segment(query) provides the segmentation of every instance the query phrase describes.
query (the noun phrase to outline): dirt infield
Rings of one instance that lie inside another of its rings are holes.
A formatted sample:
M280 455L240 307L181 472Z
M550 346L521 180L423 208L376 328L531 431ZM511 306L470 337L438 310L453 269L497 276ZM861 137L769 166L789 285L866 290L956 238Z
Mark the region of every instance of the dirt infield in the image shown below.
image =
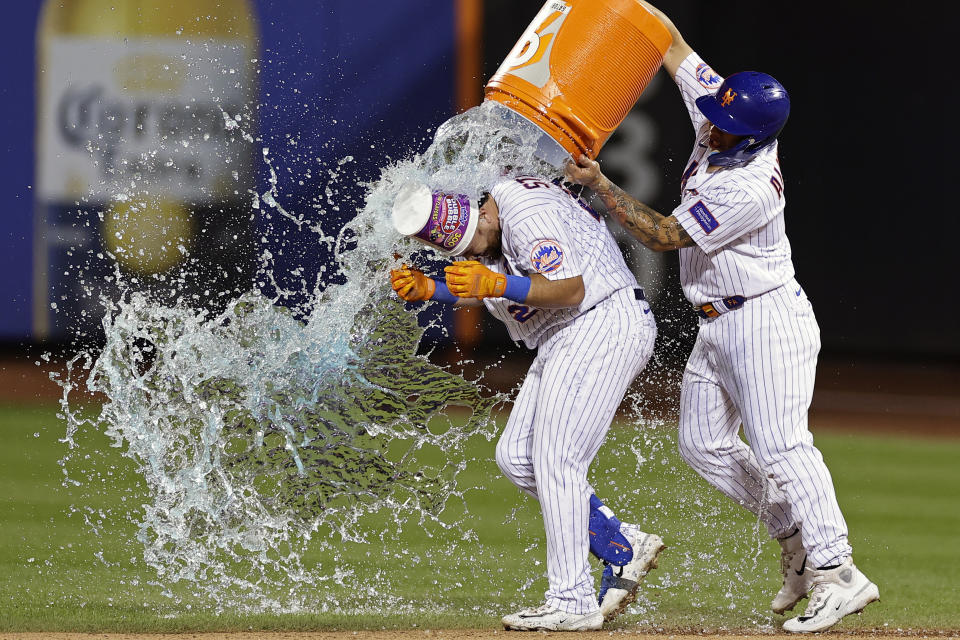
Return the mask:
M545 636L560 638L574 637L589 640L608 639L613 636L628 636L632 640L665 639L728 640L733 637L756 638L766 640L796 640L796 635L751 632L747 634L737 632L709 633L693 631L674 632L669 630L631 629L620 629L605 631L570 633L563 632L528 634L504 631L500 629L454 629L448 630L325 631L321 632L255 632L166 634L32 633L0 634L0 640L358 640L503 640L507 638L520 640ZM877 629L860 631L853 633L842 631L828 632L827 636L832 640L862 639L868 637L958 638L958 631L923 630Z

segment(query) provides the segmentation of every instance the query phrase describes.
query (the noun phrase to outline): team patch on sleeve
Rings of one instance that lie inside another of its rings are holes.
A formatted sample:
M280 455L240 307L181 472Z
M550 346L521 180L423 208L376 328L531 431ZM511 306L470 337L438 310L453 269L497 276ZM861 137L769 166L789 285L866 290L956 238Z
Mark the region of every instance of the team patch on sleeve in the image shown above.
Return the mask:
M706 206L702 201L698 201L697 203L688 209L698 223L708 235L720 225Z
M563 251L559 244L554 240L540 240L533 248L531 252L531 263L534 269L539 273L549 273L559 269L563 261L564 255Z
M722 83L721 77L713 71L711 67L705 63L700 63L696 68L696 76L699 83L706 88L711 89L716 87Z

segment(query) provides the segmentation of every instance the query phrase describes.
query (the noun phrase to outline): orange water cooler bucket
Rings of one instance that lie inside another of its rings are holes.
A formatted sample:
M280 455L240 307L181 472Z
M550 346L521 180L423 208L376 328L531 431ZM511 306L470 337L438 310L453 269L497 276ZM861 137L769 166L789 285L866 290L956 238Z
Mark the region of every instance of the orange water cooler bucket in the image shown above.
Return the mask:
M574 157L583 153L594 159L611 134L624 119L662 64L663 57L672 42L670 34L660 21L635 0L548 0L485 87L485 99L499 102L534 123Z

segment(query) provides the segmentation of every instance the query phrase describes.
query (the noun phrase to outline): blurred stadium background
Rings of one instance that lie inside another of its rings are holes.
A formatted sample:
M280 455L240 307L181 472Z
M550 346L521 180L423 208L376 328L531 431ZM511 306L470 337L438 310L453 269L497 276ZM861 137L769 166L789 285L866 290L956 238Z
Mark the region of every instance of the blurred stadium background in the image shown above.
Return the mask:
M1 47L9 74L0 89L4 134L0 194L5 210L1 332L5 395L20 402L34 398L37 353L64 353L78 336L94 342L99 318L88 289L115 267L110 257L89 261L86 281L72 266L78 253L116 255L116 231L161 248L144 256L128 251L119 266L130 274L180 269L181 254L161 249L173 238L210 268L231 271L229 286L241 289L252 281L260 239L270 223L252 203L276 181L277 199L287 211L313 219L333 234L361 206L363 181L376 179L382 165L426 149L437 124L482 100L482 87L540 7L540 0L427 0L403 3L271 0L51 0L10 4ZM860 2L835 4L828 13L804 3L703 3L693 0L661 0L689 42L721 73L755 67L776 75L790 90L794 109L780 145L789 196L787 219L799 279L813 298L824 338L814 414L840 426L960 434L960 306L951 260L954 250L947 173L957 165L941 131L950 121L950 71L936 64L947 56L946 3L914 2L909 16ZM599 156L607 173L627 189L663 210L672 209L690 142L687 120L671 82L661 73ZM655 256L624 238L624 248L651 297L659 320L663 387L648 390L669 400L696 330L677 283L676 255ZM508 341L499 324L478 313L448 316L451 335L428 334L435 359L453 364L467 357L477 367L507 357L488 382L508 389L521 379L530 355ZM329 248L306 236L275 253L278 278L308 279L333 265ZM212 136L176 157L154 157L155 165L133 167L123 159L143 153L163 135L171 150L198 125ZM250 145L237 138L227 163L217 139L231 128L219 108L245 115L238 128L255 138ZM199 219L237 240L221 253L216 240L196 233ZM184 82L176 62L208 65L205 83ZM139 180L131 202L107 201L128 180ZM211 41L223 47L222 56L200 55ZM334 178L328 172L349 156L353 161ZM322 195L335 179L335 203ZM208 285L199 278L194 296Z

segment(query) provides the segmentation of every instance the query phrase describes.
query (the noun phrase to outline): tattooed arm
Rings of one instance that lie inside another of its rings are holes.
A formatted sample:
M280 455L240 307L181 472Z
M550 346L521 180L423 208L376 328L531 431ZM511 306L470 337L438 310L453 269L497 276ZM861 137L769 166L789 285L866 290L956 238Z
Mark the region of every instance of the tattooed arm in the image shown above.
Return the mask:
M674 216L664 216L626 193L602 174L597 163L582 154L576 165L568 163L565 168L566 177L570 180L591 189L604 203L609 213L619 221L621 225L648 248L660 252L694 246L696 244Z

